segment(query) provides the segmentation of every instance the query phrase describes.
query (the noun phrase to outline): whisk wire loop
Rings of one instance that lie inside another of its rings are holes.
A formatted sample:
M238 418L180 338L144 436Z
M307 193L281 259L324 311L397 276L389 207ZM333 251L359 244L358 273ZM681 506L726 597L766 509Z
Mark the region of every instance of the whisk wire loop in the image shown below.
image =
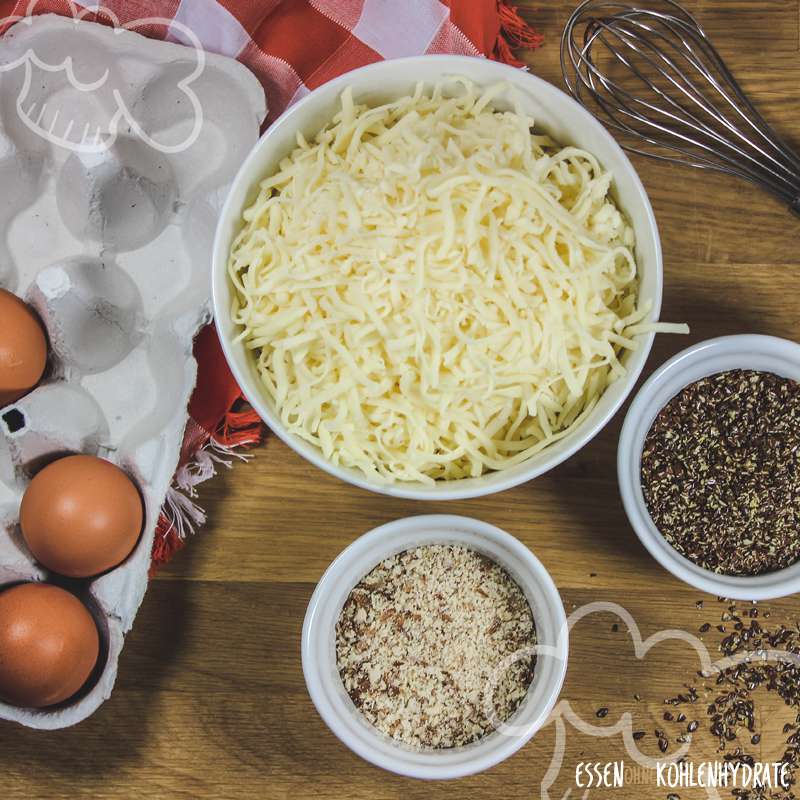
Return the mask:
M561 65L566 85L571 94L608 126L626 135L621 144L630 151L654 158L717 171L742 178L772 193L800 214L800 157L774 130L754 106L697 20L674 0L643 0L638 4L615 0L585 0L572 14L561 41Z

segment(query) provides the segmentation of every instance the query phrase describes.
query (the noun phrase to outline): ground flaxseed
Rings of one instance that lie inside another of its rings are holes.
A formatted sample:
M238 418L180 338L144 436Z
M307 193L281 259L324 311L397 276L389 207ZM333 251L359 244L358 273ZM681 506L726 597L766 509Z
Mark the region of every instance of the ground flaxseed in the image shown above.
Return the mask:
M424 545L385 559L359 582L346 600L336 627L336 650L339 673L349 696L371 724L395 739L419 748L444 748L464 745L482 738L494 728L485 710L485 694L501 664L515 652L529 651L498 676L493 696L496 719L508 721L523 700L533 678L536 636L531 609L521 589L501 566L470 549L453 545Z
M687 386L660 411L646 437L641 462L642 491L650 514L661 534L677 551L701 567L726 575L759 575L784 568L800 560L800 383L766 372L733 370L706 377Z

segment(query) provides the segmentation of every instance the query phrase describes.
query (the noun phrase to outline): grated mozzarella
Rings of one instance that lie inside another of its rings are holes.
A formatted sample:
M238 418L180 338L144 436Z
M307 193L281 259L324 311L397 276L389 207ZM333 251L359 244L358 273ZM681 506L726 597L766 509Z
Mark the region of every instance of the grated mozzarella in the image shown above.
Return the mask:
M503 84L481 92L468 81L455 79L426 92L420 83L412 95L375 108L356 104L347 89L335 118L310 142L298 135L296 148L261 185L258 198L243 214L244 225L231 250L229 272L235 288L234 318L286 429L319 447L331 462L355 468L382 482L469 478L520 463L565 435L588 415L609 383L626 372L618 355L636 347L635 336L661 325L643 322L650 308L638 307L633 231L608 195L612 178L589 153L532 133L534 120L518 111L494 111L490 103Z

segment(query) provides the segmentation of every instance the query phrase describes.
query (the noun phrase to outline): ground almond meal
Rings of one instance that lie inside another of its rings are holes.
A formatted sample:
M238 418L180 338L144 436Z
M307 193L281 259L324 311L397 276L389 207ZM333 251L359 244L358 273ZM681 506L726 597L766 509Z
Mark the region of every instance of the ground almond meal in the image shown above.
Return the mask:
M485 712L485 694L496 668L510 655L537 643L532 611L521 589L501 566L468 548L451 545L427 545L408 550L381 562L355 586L343 607L336 629L337 666L347 692L369 722L395 739L415 747L433 749L460 746L478 740L494 729ZM493 695L498 720L508 720L521 703L533 678L535 655L525 654L500 675Z

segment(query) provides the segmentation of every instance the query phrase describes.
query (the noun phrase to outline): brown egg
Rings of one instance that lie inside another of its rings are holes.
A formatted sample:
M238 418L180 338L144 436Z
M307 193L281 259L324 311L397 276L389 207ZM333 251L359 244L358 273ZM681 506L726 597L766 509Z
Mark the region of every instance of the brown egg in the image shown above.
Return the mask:
M69 577L88 577L96 575L120 564L133 551L141 532L143 521L143 505L138 490L126 473L108 461L93 456L76 455L63 458L50 464L34 476L23 497L20 512L20 524L23 536L33 556L46 568Z
M13 403L34 388L41 378L46 365L47 351L47 341L43 327L37 316L31 308L13 294L0 288L0 407Z
M93 618L81 601L65 590L48 584L26 583L0 592L0 699L17 706L40 708L62 702L80 690L90 676L99 656L99 635Z

